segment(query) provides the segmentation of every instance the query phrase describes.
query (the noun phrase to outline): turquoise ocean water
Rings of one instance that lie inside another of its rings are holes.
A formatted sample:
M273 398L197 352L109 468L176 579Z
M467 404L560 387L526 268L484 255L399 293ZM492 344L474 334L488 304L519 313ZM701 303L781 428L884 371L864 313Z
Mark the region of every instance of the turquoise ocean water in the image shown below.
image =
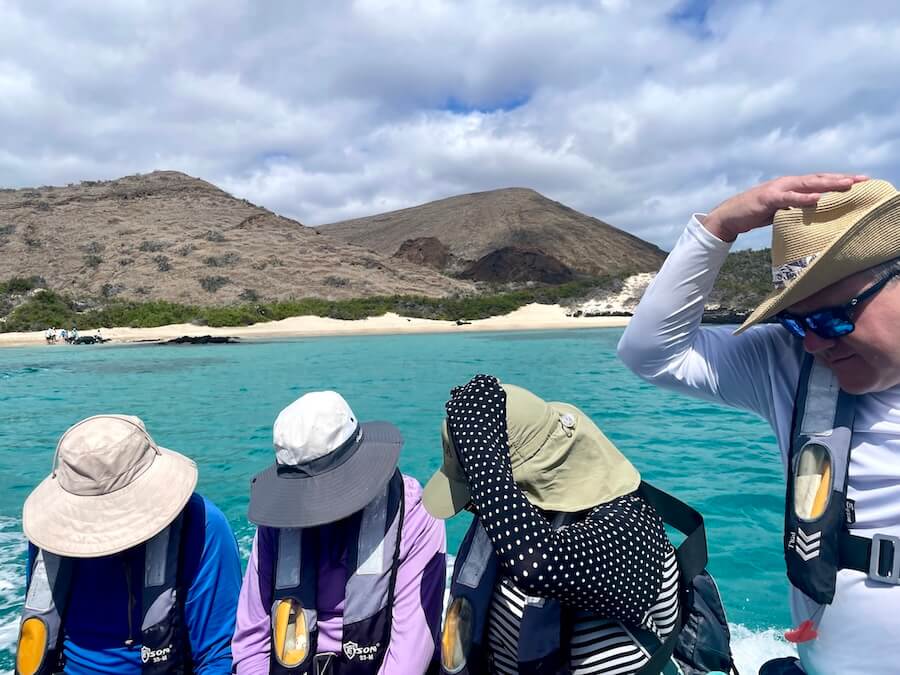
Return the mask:
M246 519L249 477L272 461L271 426L280 409L308 390L340 390L360 419L387 419L398 425L406 438L400 467L423 483L440 462L439 426L449 389L482 371L533 390L546 399L571 401L588 413L649 480L695 506L706 516L712 572L716 575L734 631L738 664L753 668L767 656L788 652L777 636L788 625L787 590L780 547L783 496L780 461L769 426L749 415L659 390L640 381L616 360L615 348L621 329L540 332L341 337L220 346L66 346L0 349L0 671L10 670L24 583L24 542L21 532L21 505L29 492L49 471L56 440L71 423L100 411L140 415L159 444L182 451L199 462L201 492L217 503L233 525L243 556L248 554L253 531ZM463 518L448 522L449 548L453 553L467 526Z

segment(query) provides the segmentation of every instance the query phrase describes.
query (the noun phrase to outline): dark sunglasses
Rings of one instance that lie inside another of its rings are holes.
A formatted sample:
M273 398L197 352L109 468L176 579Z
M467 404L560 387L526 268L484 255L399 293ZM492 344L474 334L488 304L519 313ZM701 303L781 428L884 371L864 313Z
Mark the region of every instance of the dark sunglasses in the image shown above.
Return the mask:
M835 339L852 333L855 328L853 314L859 305L879 292L892 279L900 273L894 271L843 305L821 309L805 314L793 314L786 311L778 313L775 317L790 333L799 338L805 338L807 329L823 339Z

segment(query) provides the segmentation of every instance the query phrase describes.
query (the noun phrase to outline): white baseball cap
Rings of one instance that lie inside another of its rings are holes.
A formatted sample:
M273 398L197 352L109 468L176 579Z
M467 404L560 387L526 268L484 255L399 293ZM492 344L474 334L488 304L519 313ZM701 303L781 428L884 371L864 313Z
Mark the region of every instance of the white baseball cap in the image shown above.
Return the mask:
M275 528L311 527L338 521L362 509L381 493L395 473L403 440L399 430L389 422L360 422L342 396L334 391L308 392L281 411L272 427L276 462L252 479L248 519L257 524Z

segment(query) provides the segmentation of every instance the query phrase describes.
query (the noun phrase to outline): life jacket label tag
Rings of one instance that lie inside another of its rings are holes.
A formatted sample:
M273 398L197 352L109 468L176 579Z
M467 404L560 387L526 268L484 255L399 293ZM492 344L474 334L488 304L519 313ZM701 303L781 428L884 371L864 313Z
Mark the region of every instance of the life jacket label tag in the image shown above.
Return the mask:
M343 644L343 651L348 660L352 661L355 657L362 661L373 661L381 646L380 642L373 645L362 646L352 641L348 641Z
M847 498L845 502L845 512L846 522L848 525L852 525L856 523L855 504L855 500Z
M172 651L172 647L170 646L154 650L144 646L141 649L141 659L143 664L152 663L154 664L167 662Z

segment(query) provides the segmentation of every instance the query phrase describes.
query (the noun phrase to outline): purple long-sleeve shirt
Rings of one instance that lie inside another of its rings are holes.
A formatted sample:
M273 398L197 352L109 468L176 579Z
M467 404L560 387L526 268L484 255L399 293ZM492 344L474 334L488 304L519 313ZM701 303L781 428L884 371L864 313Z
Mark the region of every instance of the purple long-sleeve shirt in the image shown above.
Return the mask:
M404 475L405 513L401 528L400 553L392 617L391 638L380 673L394 675L422 675L439 657L439 636L446 571L446 539L443 521L436 520L426 512L422 503L422 488L415 479ZM233 659L238 675L268 675L271 629L269 612L272 604L272 579L277 530L262 527L257 530L238 602L236 629L232 644ZM347 577L346 560L347 541L341 526L323 528L318 581L318 652L341 652L344 585Z

